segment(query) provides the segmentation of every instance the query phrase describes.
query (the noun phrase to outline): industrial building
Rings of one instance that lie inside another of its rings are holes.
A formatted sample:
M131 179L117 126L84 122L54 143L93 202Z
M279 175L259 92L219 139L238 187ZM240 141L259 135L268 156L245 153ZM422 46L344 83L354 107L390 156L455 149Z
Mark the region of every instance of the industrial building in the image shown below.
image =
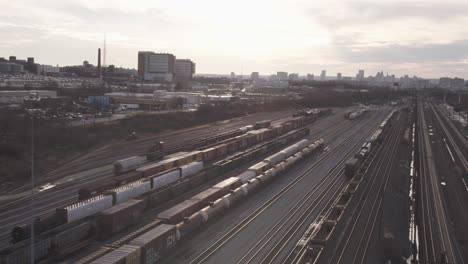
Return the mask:
M60 72L60 68L58 66L46 65L38 65L36 66L37 72L37 74L42 75L47 75L51 74L58 73Z
M445 77L439 79L439 87L443 88L443 89L462 90L468 89L467 88L464 79L460 78L451 78Z
M195 72L195 63L194 63L189 59L176 59L175 62L175 72L176 80L179 81L191 81Z
M20 73L24 72L24 66L20 64L4 61L5 62L0 62L0 73L10 73L8 74Z
M138 54L138 74L141 79L147 81L151 81L170 82L174 81L175 73L175 57L173 54L163 53L157 53L149 51L139 51Z

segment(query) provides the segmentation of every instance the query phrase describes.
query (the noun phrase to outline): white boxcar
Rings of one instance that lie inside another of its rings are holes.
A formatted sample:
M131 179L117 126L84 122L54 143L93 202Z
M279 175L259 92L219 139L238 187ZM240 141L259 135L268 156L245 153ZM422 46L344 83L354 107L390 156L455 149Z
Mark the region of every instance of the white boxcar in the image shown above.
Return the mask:
M57 211L58 215L65 219L67 223L81 219L96 213L104 210L113 206L113 197L110 195L101 195L73 204L63 208L58 208Z
M182 178L192 175L202 170L203 168L203 161L198 161L200 162L193 162L186 165L180 167L181 175Z
M163 174L156 177L152 178L152 183L153 189L163 187L173 182L177 181L180 177L180 169L176 169L176 170L171 171Z
M113 163L114 169L114 174L118 175L119 174L136 169L142 165L145 162L146 158L144 157L138 156L134 156L128 158L116 161Z
M263 161L267 162L271 163L269 164L275 165L279 163L285 159L286 157L285 153L279 152L277 153L275 153L275 154L268 157Z
M113 189L108 192L113 195L115 205L129 200L150 191L151 189L151 182L148 180L139 180Z
M256 177L256 173L253 171L246 171L236 176L238 178L243 182L241 183L244 183Z

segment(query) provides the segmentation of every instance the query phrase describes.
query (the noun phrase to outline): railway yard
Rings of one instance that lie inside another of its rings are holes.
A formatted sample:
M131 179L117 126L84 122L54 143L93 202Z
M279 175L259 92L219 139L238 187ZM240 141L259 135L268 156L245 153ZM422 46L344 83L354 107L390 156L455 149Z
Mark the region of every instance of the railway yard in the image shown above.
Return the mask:
M29 186L24 186L0 196L0 264L31 263L31 216L35 216L34 263L41 263L278 263L468 263L468 159L468 144L464 129L450 119L445 105L427 98L412 97L395 106L358 106L350 108L316 109L262 113L190 128L100 146L41 177L35 184L34 206L32 211Z

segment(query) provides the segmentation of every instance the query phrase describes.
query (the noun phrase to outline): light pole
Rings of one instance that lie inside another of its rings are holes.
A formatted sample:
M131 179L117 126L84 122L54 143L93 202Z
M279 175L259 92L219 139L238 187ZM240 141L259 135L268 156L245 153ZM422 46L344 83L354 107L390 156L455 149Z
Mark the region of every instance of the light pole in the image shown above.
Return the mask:
M35 207L34 194L34 179L35 181L34 172L34 112L32 112L31 119L31 246L30 251L31 263L35 263L34 248L34 232L35 216L34 211Z

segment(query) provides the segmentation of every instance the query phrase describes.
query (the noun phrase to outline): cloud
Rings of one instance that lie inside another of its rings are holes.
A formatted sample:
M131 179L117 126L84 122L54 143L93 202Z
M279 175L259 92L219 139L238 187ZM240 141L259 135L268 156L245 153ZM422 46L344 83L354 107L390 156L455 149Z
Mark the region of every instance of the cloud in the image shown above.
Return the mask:
M106 0L83 0L69 1L47 0L38 1L34 0L12 1L0 0L0 14L1 56L15 55L19 57L34 56L40 62L51 64L76 64L86 60L93 61L97 48L102 46L104 34L107 38L107 62L130 67L136 67L136 55L138 50L150 50L174 53L177 57L192 58L197 62L197 71L221 73L235 71L243 67L244 71L275 72L279 70L303 73L317 73L322 69L352 75L360 68L370 72L389 69L401 72L406 70L418 74L462 72L456 69L466 69L468 34L468 3L452 0L442 2L434 0L417 1L395 0L368 1L358 0L330 0L325 6L320 0L293 0L287 3L277 0L241 0L235 4L221 0L188 1L115 0L111 3Z
M377 62L386 63L416 63L439 62L447 62L462 61L468 58L468 39L445 44L425 44L423 43L419 45L397 45L393 44L380 46L360 48L355 49L347 46L337 46L337 54L343 61L351 63L373 63Z

